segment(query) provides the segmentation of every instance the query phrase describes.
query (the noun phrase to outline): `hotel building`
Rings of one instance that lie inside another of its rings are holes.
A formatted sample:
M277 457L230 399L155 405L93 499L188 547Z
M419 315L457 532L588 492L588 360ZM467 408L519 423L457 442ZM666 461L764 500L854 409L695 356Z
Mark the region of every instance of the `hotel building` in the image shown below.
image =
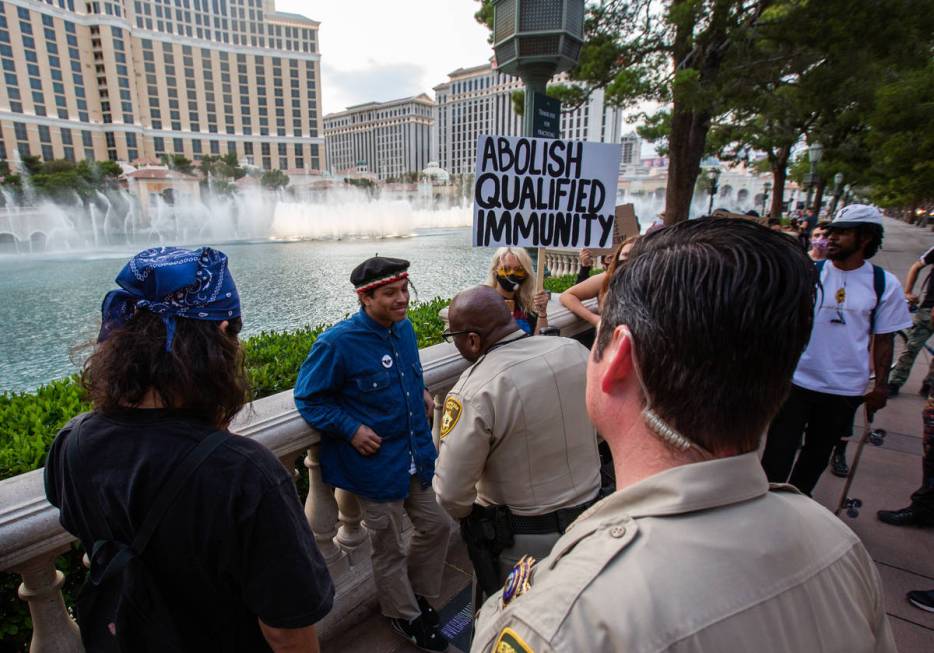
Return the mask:
M473 174L476 158L477 137L481 134L521 135L522 117L514 111L512 98L513 92L525 89L518 78L499 72L490 64L467 69L459 69L449 74L449 81L435 87L437 106L436 120L437 148L431 157L444 169L453 174ZM604 91L596 89L586 104L570 112L561 112L561 137L567 139L611 143L620 143L621 110L604 105ZM554 82L568 81L565 74L555 77Z
M325 156L320 101L320 55L318 49L318 23L303 16L275 11L273 0L0 0L0 65L4 77L0 89L0 156L12 160L15 151L48 159L156 161L164 154L179 154L198 161L202 156L232 153L262 168L322 170Z
M379 103L375 102L349 107L346 111L325 115L324 124L330 170L336 174L350 169L375 174L380 179L398 178L407 173L420 172L428 165L431 149L431 134L435 104L427 94Z

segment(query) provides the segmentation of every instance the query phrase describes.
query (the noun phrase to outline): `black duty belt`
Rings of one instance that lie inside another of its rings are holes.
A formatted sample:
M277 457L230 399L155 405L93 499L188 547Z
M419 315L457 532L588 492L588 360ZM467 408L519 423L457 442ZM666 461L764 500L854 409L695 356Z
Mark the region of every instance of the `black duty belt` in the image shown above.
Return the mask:
M563 534L569 525L581 514L596 502L596 498L575 507L560 509L550 513L532 516L520 516L510 512L509 517L510 526L514 534L547 534L558 533Z

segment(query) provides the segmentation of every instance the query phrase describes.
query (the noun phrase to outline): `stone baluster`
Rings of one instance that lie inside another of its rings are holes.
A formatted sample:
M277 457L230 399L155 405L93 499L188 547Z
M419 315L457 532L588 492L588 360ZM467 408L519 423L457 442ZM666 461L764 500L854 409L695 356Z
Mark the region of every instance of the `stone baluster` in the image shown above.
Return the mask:
M333 575L336 576L347 569L349 562L335 541L337 534L338 516L338 507L333 488L324 483L320 467L319 456L320 444L316 443L308 449L304 463L308 470L309 480L309 489L305 505L305 514L320 551Z
M353 493L337 488L335 495L339 510L340 528L337 535L337 541L345 552L349 555L351 565L359 563L362 558L368 557L370 553L368 533L362 525L363 519L363 512L359 500Z
M64 582L64 575L55 568L55 559L68 547L64 547L28 561L14 570L21 576L23 581L18 590L18 597L28 603L33 626L33 633L30 648L31 653L83 653L79 629L74 621L67 612L61 592L61 588Z

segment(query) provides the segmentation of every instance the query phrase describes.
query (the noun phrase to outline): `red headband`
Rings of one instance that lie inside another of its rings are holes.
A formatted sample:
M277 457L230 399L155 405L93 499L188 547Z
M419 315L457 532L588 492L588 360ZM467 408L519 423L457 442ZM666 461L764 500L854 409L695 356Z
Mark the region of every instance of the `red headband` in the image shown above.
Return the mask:
M388 277L385 277L371 281L364 285L355 289L358 294L362 293L405 279L409 276L407 271L403 271Z

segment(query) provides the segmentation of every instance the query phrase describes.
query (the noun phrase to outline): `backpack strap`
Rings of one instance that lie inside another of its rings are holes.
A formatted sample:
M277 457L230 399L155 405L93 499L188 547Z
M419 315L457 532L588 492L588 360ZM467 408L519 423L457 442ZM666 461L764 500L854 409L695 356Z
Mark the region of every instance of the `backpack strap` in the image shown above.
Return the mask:
M215 431L206 437L186 455L173 471L155 499L130 547L137 556L142 554L156 529L181 490L200 465L227 439L228 433L224 431ZM66 447L66 454L79 490L86 499L85 503L89 508L92 530L103 537L94 543L90 556L93 561L95 554L106 541L113 541L114 537L87 478L83 473L88 468L84 466L79 447L80 426L89 413L80 417L74 426Z
M885 270L881 267L873 264L873 284L876 297L876 302L870 314L870 337L875 333L875 320L878 307L881 302L885 289L886 282L885 275Z
M142 554L157 527L183 487L198 468L228 437L228 433L224 431L215 431L205 438L193 449L187 454L181 463L177 466L157 497L132 543L132 548L138 556Z

